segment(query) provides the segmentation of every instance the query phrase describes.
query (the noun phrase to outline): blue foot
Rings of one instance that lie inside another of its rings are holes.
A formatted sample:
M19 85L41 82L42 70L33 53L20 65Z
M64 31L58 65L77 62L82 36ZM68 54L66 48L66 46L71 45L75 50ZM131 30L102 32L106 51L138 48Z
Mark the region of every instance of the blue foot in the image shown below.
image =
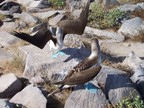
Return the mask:
M84 85L86 90L87 90L91 93L96 93L98 89L98 87L97 87L91 83L85 83Z
M52 58L57 58L59 54L60 55L65 55L65 53L61 51L59 51L52 55Z

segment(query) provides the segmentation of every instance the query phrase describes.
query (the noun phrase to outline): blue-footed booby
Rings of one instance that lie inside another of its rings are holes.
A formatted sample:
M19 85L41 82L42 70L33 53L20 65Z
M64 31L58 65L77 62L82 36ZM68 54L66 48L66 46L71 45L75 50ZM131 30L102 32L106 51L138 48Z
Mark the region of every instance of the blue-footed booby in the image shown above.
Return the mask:
M48 25L47 23L42 27L40 29L35 35L31 36L28 34L20 32L20 33L13 31L15 32L11 32L11 34L28 42L42 49L43 47L44 49L44 47L49 40L50 42L50 49L60 50L63 46L63 41L67 33L68 34L75 34L82 35L85 28L87 24L87 19L89 11L89 8L90 0L88 0L87 4L86 5L83 9L81 13L79 18L77 19L70 20L66 19L67 20L61 20L61 21L57 23L57 25L49 27L46 25Z
M98 39L92 39L91 42L91 52L90 56L80 62L69 72L68 71L68 75L64 78L64 80L57 82L52 81L51 83L54 84L58 84L63 85L58 89L60 90L57 90L49 94L50 95L54 94L56 92L63 90L63 86L66 85L75 85L82 84L86 83L91 80L98 74L101 69L101 55L99 43ZM52 77L54 77L53 75Z

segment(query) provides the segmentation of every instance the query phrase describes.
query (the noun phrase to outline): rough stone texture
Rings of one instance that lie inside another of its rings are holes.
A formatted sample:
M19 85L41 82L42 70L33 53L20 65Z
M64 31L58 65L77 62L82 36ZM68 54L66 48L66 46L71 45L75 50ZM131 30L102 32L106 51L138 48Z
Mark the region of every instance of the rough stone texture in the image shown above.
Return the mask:
M139 94L135 88L134 85L129 78L125 72L109 67L105 66L103 66L101 70L97 76L96 75L96 80L103 85L104 89L104 92L107 98L112 104L115 104L120 101L124 98L129 97L134 97L138 95L139 95Z
M34 85L30 85L26 87L22 90L22 91L18 93L13 97L10 99L10 102L24 105L25 106L28 108L46 108L47 100L42 93L42 92L39 88L32 86Z
M137 17L134 18L126 21L122 24L122 25L118 31L118 33L120 33L124 35L125 36L129 37L138 36L142 34L144 34L144 22L141 18Z
M131 12L140 10L141 8L142 10L141 6L133 4L126 4L122 5L118 7L116 7L122 11L131 11Z
M52 58L51 52L49 50L49 44L47 44L44 49L40 49L33 46L32 45L26 46L19 48L20 51L19 52L24 58L26 63L23 76L29 79L35 76L39 75L45 77L51 78L52 73L63 73L67 72L67 70L72 68L74 66L81 60L89 55L90 53L87 49L81 48L82 49L76 48L63 48L61 51L65 53L64 55L60 55L56 58Z
M120 34L113 32L111 32L104 30L95 29L90 27L86 27L84 32L90 34L98 36L102 37L101 36L114 39L118 41L123 41L124 40L124 36Z
M138 70L137 69L139 66L140 65L144 67L144 61L141 59L134 53L136 51L131 51L133 52L130 52L126 58L124 60L122 64L126 66L129 66L130 68L130 69L134 70ZM138 66L138 67L137 68L137 66Z
M78 9L73 11L72 12L73 17L74 15L74 19L80 18L79 17L82 11L82 9Z
M35 0L25 0L27 1L22 0L18 0L16 1L22 5L27 6L33 1Z
M144 68L140 65L135 66L138 67L134 70L134 74L131 76L131 80L136 84L137 89L140 93L143 99L144 97L144 91L143 93L144 89Z
M0 63L4 62L5 61L12 60L13 57L12 54L7 51L6 51L1 48L0 49Z
M57 24L58 22L64 18L64 15L62 14L60 14L54 17L49 20L49 25L53 25L53 26Z
M0 108L14 108L10 102L8 100L4 99L0 99Z
M18 24L14 22L3 22L3 24L0 28L0 31L11 31L16 30L17 27L18 29Z
M144 3L143 2L141 3L137 3L136 5L140 6L143 10L144 8Z
M120 5L118 1L117 0L95 0L97 3L99 1L99 4L100 2L102 6L107 9L112 7Z
M106 106L107 104L108 106L108 102L104 94L97 84L97 81L96 80L92 82L89 82L93 84L97 87L97 92L95 93L91 93L87 90L85 89L83 85L80 86L79 84L75 89L70 95L67 100L65 104L65 107L63 108L105 108Z
M13 44L14 44L20 40L20 39L17 38L11 35L7 32L2 31L1 33L0 31L0 44L5 47L9 46Z
M29 5L30 8L46 8L50 6L50 2L49 4L48 0L40 0L38 1L32 1Z
M18 92L21 90L22 86L21 82L20 82L18 78L17 80L17 77L12 73L4 75L3 74L0 78L0 98L8 98L13 96Z
M137 55L141 57L143 57L144 51L143 52L144 46L144 44L139 42L135 43L137 42L109 42L103 41L101 45L101 47L102 51L108 54L113 55L117 57L125 57L126 56L132 51L136 52Z
M20 16L20 19L29 25L33 25L39 22L38 18L37 18L26 12L22 12Z
M35 16L41 19L45 19L50 17L58 13L62 14L66 13L66 11L60 10L54 10L46 12L35 13Z

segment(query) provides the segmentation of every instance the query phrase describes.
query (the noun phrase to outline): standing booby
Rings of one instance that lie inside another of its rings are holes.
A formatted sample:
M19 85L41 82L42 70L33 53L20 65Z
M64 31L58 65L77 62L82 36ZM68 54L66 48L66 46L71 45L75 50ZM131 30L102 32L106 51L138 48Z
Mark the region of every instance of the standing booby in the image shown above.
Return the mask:
M89 11L89 8L90 0L88 0L87 4L83 10L82 11L79 18L78 19L70 20L63 20L57 23L56 28L54 27L49 27L49 28L45 26L40 29L34 36L30 36L29 34L24 33L12 32L11 34L28 42L42 49L46 44L47 42L51 40L50 44L52 49L58 49L58 50L62 48L63 44L63 41L67 33L68 34L77 34L82 35L87 23L87 19Z
M64 79L64 80L57 82L52 82L52 84L59 84L63 85L59 88L59 91L63 90L63 86L66 85L72 85L83 84L89 81L95 77L99 72L101 69L101 55L99 43L97 39L92 39L91 44L91 55L87 58L76 65L69 73ZM50 94L49 95L53 94L53 92ZM58 91L57 89L56 92ZM54 92L55 94L55 91Z

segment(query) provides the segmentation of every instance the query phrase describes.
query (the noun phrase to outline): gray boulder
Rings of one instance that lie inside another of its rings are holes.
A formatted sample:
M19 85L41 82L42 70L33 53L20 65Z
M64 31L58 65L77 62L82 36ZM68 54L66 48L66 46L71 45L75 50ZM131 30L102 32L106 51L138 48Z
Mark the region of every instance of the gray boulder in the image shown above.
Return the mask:
M143 34L144 34L144 22L141 18L137 17L135 18L131 18L133 19L128 20L123 23L118 31L118 33L120 33L124 35L124 36L131 37L131 38L135 36L139 36Z
M45 19L50 17L58 13L61 14L63 14L67 12L63 10L50 10L52 11L42 12L35 13L35 16L41 19Z
M113 39L119 41L123 41L124 40L124 36L115 32L111 32L104 30L95 29L90 27L86 27L84 32L88 34L95 35L99 37L103 37L101 36Z
M64 108L104 108L109 104L107 99L106 99L105 95L97 84L97 81L96 80L90 83L94 84L97 89L96 93L92 93L85 89L83 85L80 86L79 84L75 89L70 95L66 101L65 106Z
M12 73L4 75L3 74L0 78L0 98L9 98L13 96L22 89L22 85L19 79Z
M22 91L18 93L13 97L10 99L10 102L17 104L21 104L26 107L29 108L46 108L47 100L42 93L42 92L39 88L32 86L34 85L30 85L26 87L22 90Z
M1 33L0 31L0 44L4 47L10 46L10 45L14 44L20 40L20 39L17 38L11 35L7 32L2 31Z
M17 29L18 28L18 24L15 22L3 22L3 24L0 28L1 31L12 31Z
M122 11L126 11L124 12L131 11L129 12L137 11L141 9L142 9L141 6L133 4L126 4L122 5L118 7L116 7Z
M106 97L113 105L120 101L124 98L128 97L132 97L132 98L138 95L139 97L139 94L135 88L134 84L132 82L125 72L124 71L120 71L120 70L105 66L103 66L101 70L97 76L96 75L96 80L101 84L103 85L105 96L106 94Z
M4 99L0 99L0 108L15 108L13 106L8 100Z
M33 16L29 13L25 12L22 12L20 16L20 19L24 22L29 25L33 25L38 23L39 21L39 19Z
M72 68L74 66L81 60L89 55L90 52L86 49L82 48L81 49L77 48L66 48L66 47L61 50L61 51L66 54L60 55L59 54L57 58L53 58L51 53L49 49L49 44L47 44L44 49L40 49L35 47L32 45L26 46L19 48L19 52L24 58L26 65L25 63L25 67L24 71L23 76L29 79L30 79L35 76L39 75L43 77L51 78L52 74L57 73L63 73L67 72L67 70Z
M116 0L95 0L96 3L100 3L103 7L108 9L109 8L120 5L120 3Z

